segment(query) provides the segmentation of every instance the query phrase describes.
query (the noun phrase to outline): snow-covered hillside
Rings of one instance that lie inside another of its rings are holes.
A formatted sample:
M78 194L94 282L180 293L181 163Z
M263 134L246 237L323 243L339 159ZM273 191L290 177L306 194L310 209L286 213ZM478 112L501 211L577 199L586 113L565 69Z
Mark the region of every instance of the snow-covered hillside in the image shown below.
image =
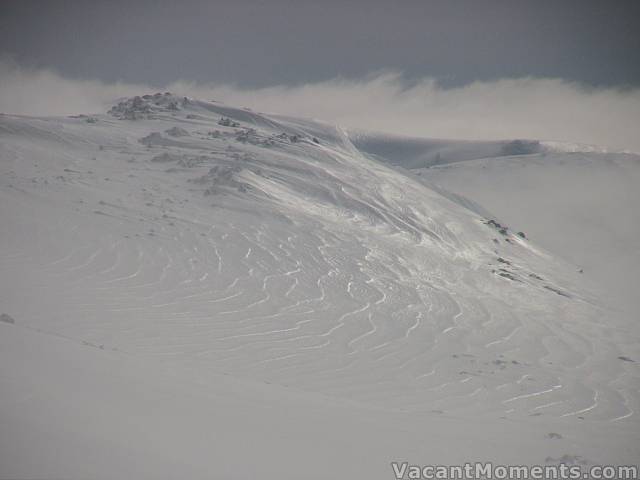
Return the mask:
M439 184L448 189L472 198L506 221L527 230L531 240L577 265L604 292L603 298L614 308L620 309L637 318L640 307L640 298L637 293L640 276L640 173L640 156L630 154L577 152L573 153L551 152L544 154L479 160L453 165L449 168L434 168L422 173L423 177Z
M481 142L421 139L397 137L381 134L352 134L355 145L372 158L408 169L418 180L451 196L490 217L496 216L517 228L525 230L532 241L576 265L604 293L603 298L611 307L635 317L640 309L640 299L637 294L637 283L640 278L640 212L640 155L627 152L615 152L595 146L519 140L499 142Z
M61 118L0 117L0 313L7 313L0 325L0 452L0 477L145 478L298 478L301 470L304 478L394 478L389 462L440 463L488 460L515 463L634 463L640 454L638 429L640 337L638 323L614 309L593 284L570 263L516 234L526 226L493 222L480 206L424 184L417 176L372 158L341 129L316 122L261 114L165 93L124 100L107 114Z

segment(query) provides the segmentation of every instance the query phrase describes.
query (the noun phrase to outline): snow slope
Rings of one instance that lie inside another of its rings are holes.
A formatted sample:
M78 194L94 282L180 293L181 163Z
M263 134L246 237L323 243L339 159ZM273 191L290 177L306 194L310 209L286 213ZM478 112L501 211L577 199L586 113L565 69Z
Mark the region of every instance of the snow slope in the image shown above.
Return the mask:
M367 157L340 128L309 121L261 114L212 103L160 94L123 101L108 114L73 118L0 117L0 309L16 321L1 321L0 476L95 478L173 478L181 472L196 478L297 478L303 468L307 478L348 477L391 478L390 461L459 462L472 459L532 463L583 461L587 463L633 463L638 457L638 324L608 306L573 266L493 223L457 198L424 185L412 175Z
M615 308L622 308L630 315L636 316L640 309L637 284L640 277L640 190L640 156L629 154L556 153L499 159L489 159L467 162L446 168L435 168L423 173L424 177L460 194L473 198L504 220L524 230L533 241L577 265L606 294L602 297Z
M590 146L561 144L548 142L520 142L518 146L531 145L531 152L524 148L516 155L513 151L514 142L468 142L404 138L378 134L359 134L355 140L363 152L378 160L408 169L422 182L488 217L497 218L524 231L537 244L576 265L606 294L602 298L613 308L623 310L629 315L636 315L640 308L636 284L640 277L640 214L638 207L640 200L640 154L610 152Z

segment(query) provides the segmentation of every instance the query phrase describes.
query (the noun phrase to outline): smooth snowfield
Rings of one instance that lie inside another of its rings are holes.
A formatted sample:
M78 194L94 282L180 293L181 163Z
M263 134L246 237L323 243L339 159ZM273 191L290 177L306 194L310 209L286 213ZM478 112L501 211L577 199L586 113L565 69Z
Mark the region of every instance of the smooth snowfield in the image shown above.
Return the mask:
M501 231L476 209L425 185L411 175L365 156L339 128L309 121L270 116L167 94L126 100L107 114L89 117L41 119L0 115L0 306L16 323L1 322L0 477L62 476L76 478L174 478L179 474L196 478L299 478L353 477L394 478L389 462L440 463L480 460L515 463L634 463L639 456L638 323L609 307L577 268L507 230Z
M466 461L552 464L561 461L570 462L603 462L630 463L637 457L637 433L633 424L599 423L598 431L585 435L585 426L575 421L538 417L532 420L461 418L455 415L411 414L377 410L319 395L209 373L203 381L201 372L182 370L166 371L150 360L88 346L76 341L0 324L0 359L3 363L0 450L2 454L2 478L278 478L293 479L360 478L383 479L395 478L390 464L392 460L463 465ZM560 431L563 439L548 438ZM607 442L607 452L602 452L602 442Z

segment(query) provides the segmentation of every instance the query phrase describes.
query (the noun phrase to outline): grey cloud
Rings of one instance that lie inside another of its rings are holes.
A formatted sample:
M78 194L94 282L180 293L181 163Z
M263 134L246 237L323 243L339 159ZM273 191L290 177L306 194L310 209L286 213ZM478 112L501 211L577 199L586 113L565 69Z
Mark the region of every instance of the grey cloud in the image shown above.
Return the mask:
M295 86L278 86L255 89L240 88L229 85L205 84L181 81L167 85L161 89L204 99L213 99L236 106L245 106L261 111L314 118L339 124L348 128L373 130L404 135L438 138L483 139L530 138L602 145L621 150L640 151L640 140L637 135L637 126L640 122L640 89L590 88L558 79L525 78L480 82L454 88L444 88L432 79L426 78L408 86L399 73L382 73L359 80L338 79ZM14 62L5 59L0 64L0 112L33 115L59 115L103 112L119 97L157 91L157 87L65 78L53 71L22 68Z

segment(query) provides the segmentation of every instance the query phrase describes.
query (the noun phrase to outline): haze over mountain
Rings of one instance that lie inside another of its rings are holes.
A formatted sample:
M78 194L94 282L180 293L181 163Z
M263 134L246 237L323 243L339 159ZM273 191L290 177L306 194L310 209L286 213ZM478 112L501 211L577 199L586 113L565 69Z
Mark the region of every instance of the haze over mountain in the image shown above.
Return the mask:
M458 463L477 460L516 464L633 464L638 458L640 327L629 286L636 279L637 227L633 209L639 156L523 139L490 142L418 140L350 132L323 122L262 113L168 93L155 93L121 100L108 113L62 117L0 116L0 373L1 476L21 478L230 478L370 478L392 478L391 461ZM596 209L579 195L547 216L562 180L576 174L602 189L607 200ZM548 190L532 190L517 173L531 168L536 186L549 179ZM608 211L627 217L626 228L606 221ZM618 286L608 261L623 271ZM622 175L630 180L606 186Z
M635 240L640 236L640 213L637 207L640 203L640 156L600 146L558 142L522 140L500 141L457 141L402 137L385 134L355 133L351 136L356 146L374 158L406 169L427 185L444 187L447 191L472 199L484 208L485 214L498 217L511 225L521 225L532 241L578 266L602 290L611 306L635 315L640 309L636 285L640 268L640 248Z

